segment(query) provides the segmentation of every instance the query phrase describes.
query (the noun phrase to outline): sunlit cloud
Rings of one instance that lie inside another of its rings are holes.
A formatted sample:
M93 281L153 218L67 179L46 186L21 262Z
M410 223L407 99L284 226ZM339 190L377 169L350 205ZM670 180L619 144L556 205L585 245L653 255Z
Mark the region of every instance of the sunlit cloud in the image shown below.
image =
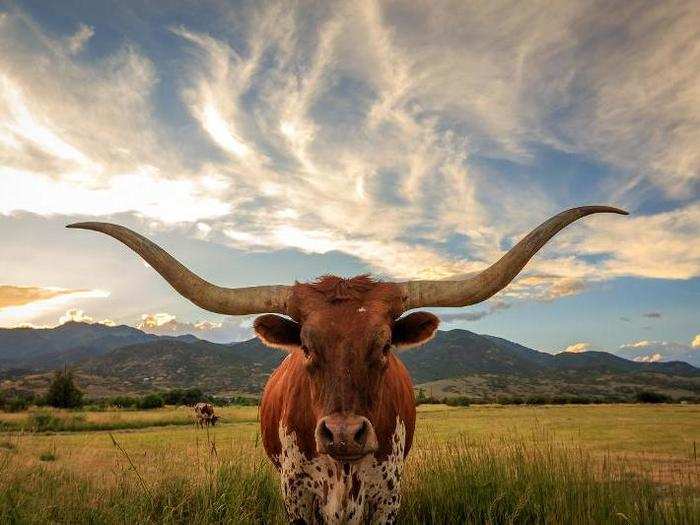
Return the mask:
M568 353L580 353L588 351L591 347L590 343L580 342L568 346L563 352Z
M20 300L10 298L13 297L18 298L17 289L20 287L4 286L0 288L0 294L7 293L6 298L11 297L3 302L8 305L0 309L0 326L16 326L22 323L29 323L33 320L59 309L67 304L83 299L105 298L110 296L109 291L99 290L67 290L54 288L32 289L37 291L32 294L20 290L19 295L25 297Z
M224 343L249 339L254 336L252 328L252 318L248 317L236 318L227 318L221 321L203 320L195 322L179 321L176 316L165 312L142 315L140 321L136 324L136 328L155 335L176 336L191 334L203 339L215 342Z
M263 3L216 11L231 33L200 32L186 25L165 28L175 43L166 62L146 46L126 41L88 58L88 50L101 37L100 28L79 23L58 37L18 10L7 11L2 20L0 73L0 214L78 215L96 217L128 212L168 228L189 222L192 237L248 251L292 249L305 254L341 253L354 257L382 277L439 279L472 273L488 266L540 221L570 205L606 201L635 209L653 191L670 201L656 211L625 217L597 216L572 226L534 258L521 278L500 295L508 300L558 300L615 277L686 279L700 276L700 206L697 202L700 118L697 27L699 14L682 2L641 9L621 5L603 13L583 3L561 3L547 10L497 1L485 9L481 4L397 5L369 1L323 9L311 4ZM600 183L582 171L574 182L563 173L538 173L541 159L552 153L602 165L609 172ZM168 108L183 119L175 123L163 116L162 83L168 82Z
M697 335L696 335L691 344L692 347L695 348L700 348L700 334L699 334Z
M58 320L58 326L69 322L73 322L91 324L100 324L108 326L115 326L116 324L112 319L103 319L99 321L95 321L92 317L88 315L81 309L74 308L66 311Z
M24 306L28 304L47 300L58 297L83 292L85 290L72 290L57 288L47 288L28 286L0 285L0 310L12 307L17 307Z
M663 359L660 353L655 353L653 354L635 357L633 360L636 362L646 362L648 363L659 362Z

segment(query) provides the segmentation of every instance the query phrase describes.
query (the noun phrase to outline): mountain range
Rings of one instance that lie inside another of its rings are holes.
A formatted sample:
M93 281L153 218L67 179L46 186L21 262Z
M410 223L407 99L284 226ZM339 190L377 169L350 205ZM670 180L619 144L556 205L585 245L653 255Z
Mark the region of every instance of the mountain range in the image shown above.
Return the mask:
M216 394L227 395L242 393L260 394L267 378L286 354L263 346L258 339L228 344L217 344L189 335L175 337L151 335L132 327L70 322L51 329L17 328L0 330L0 388L14 388L40 391L46 388L53 370L67 365L75 368L81 386L92 396L142 392L178 387L199 387ZM436 396L464 395L486 399L498 396L560 395L615 396L626 399L642 388L652 388L677 397L700 397L700 370L684 362L638 363L604 352L561 353L555 355L537 351L501 338L462 330L438 331L434 338L423 346L401 352L399 357L407 367L417 387Z

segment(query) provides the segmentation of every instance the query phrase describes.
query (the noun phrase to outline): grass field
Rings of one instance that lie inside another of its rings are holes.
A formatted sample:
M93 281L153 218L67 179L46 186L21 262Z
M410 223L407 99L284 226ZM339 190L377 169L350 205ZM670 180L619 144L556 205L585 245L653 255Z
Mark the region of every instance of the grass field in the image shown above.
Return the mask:
M700 443L700 406L690 405L515 406L477 406L465 408L432 405L420 406L416 440L405 471L401 523L700 523L700 464L697 459L697 447ZM259 440L256 406L220 409L224 424L208 431L194 428L188 408L167 408L153 411L57 412L51 414L61 432L35 432L37 413L0 414L0 428L13 429L0 433L0 523L221 523L280 523L284 521L277 479L262 451Z

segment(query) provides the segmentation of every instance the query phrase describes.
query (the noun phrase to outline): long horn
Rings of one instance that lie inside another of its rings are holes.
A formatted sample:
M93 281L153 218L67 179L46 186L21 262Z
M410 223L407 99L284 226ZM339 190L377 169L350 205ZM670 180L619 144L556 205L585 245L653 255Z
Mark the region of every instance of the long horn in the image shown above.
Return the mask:
M425 306L444 307L457 307L475 304L486 300L505 287L516 277L531 258L557 233L571 223L583 217L597 213L613 213L627 215L626 211L608 206L584 206L562 212L546 221L532 231L495 263L475 276L460 281L413 281L401 283L404 296L404 310Z
M108 223L94 222L85 222L68 225L67 227L97 231L108 235L120 241L137 253L165 279L180 294L201 308L221 314L240 315L272 312L286 314L291 287L282 285L239 288L225 288L214 285L196 275L157 245L146 238L123 226Z

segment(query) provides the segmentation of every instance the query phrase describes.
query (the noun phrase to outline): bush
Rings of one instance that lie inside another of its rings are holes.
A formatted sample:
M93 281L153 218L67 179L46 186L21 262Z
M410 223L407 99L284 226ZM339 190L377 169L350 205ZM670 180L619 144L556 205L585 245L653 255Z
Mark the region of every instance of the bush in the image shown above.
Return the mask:
M445 398L444 403L449 406L470 406L470 399L464 396L455 396L457 397Z
M128 396L117 396L110 399L109 404L112 406L119 408L132 408L137 406L139 400L137 398Z
M664 394L654 391L647 390L645 391L641 391L636 394L635 400L640 403L667 403L671 401L670 397Z
M40 454L39 458L41 461L50 462L54 461L58 458L57 457L55 453L50 451L47 451Z
M51 406L58 408L77 408L83 405L83 393L75 384L72 370L65 369L62 371L57 371L46 395L46 403Z
M30 406L30 401L24 397L19 396L17 397L11 398L5 401L3 405L3 409L8 412L18 412L26 410Z
M238 397L231 397L228 403L229 404L241 406L256 406L259 404L260 398L252 397L236 396Z
M191 406L206 399L201 389L197 388L184 389L175 389L167 391L163 394L163 398L166 405L184 405Z
M547 404L547 399L543 396L532 396L528 398L527 397L526 404L531 405L543 405Z
M150 394L145 396L138 400L137 407L140 409L151 409L160 408L164 406L164 401L163 397L159 394Z
M32 430L36 432L55 431L63 430L63 422L51 413L46 411L41 411L30 414L29 419L29 425Z

